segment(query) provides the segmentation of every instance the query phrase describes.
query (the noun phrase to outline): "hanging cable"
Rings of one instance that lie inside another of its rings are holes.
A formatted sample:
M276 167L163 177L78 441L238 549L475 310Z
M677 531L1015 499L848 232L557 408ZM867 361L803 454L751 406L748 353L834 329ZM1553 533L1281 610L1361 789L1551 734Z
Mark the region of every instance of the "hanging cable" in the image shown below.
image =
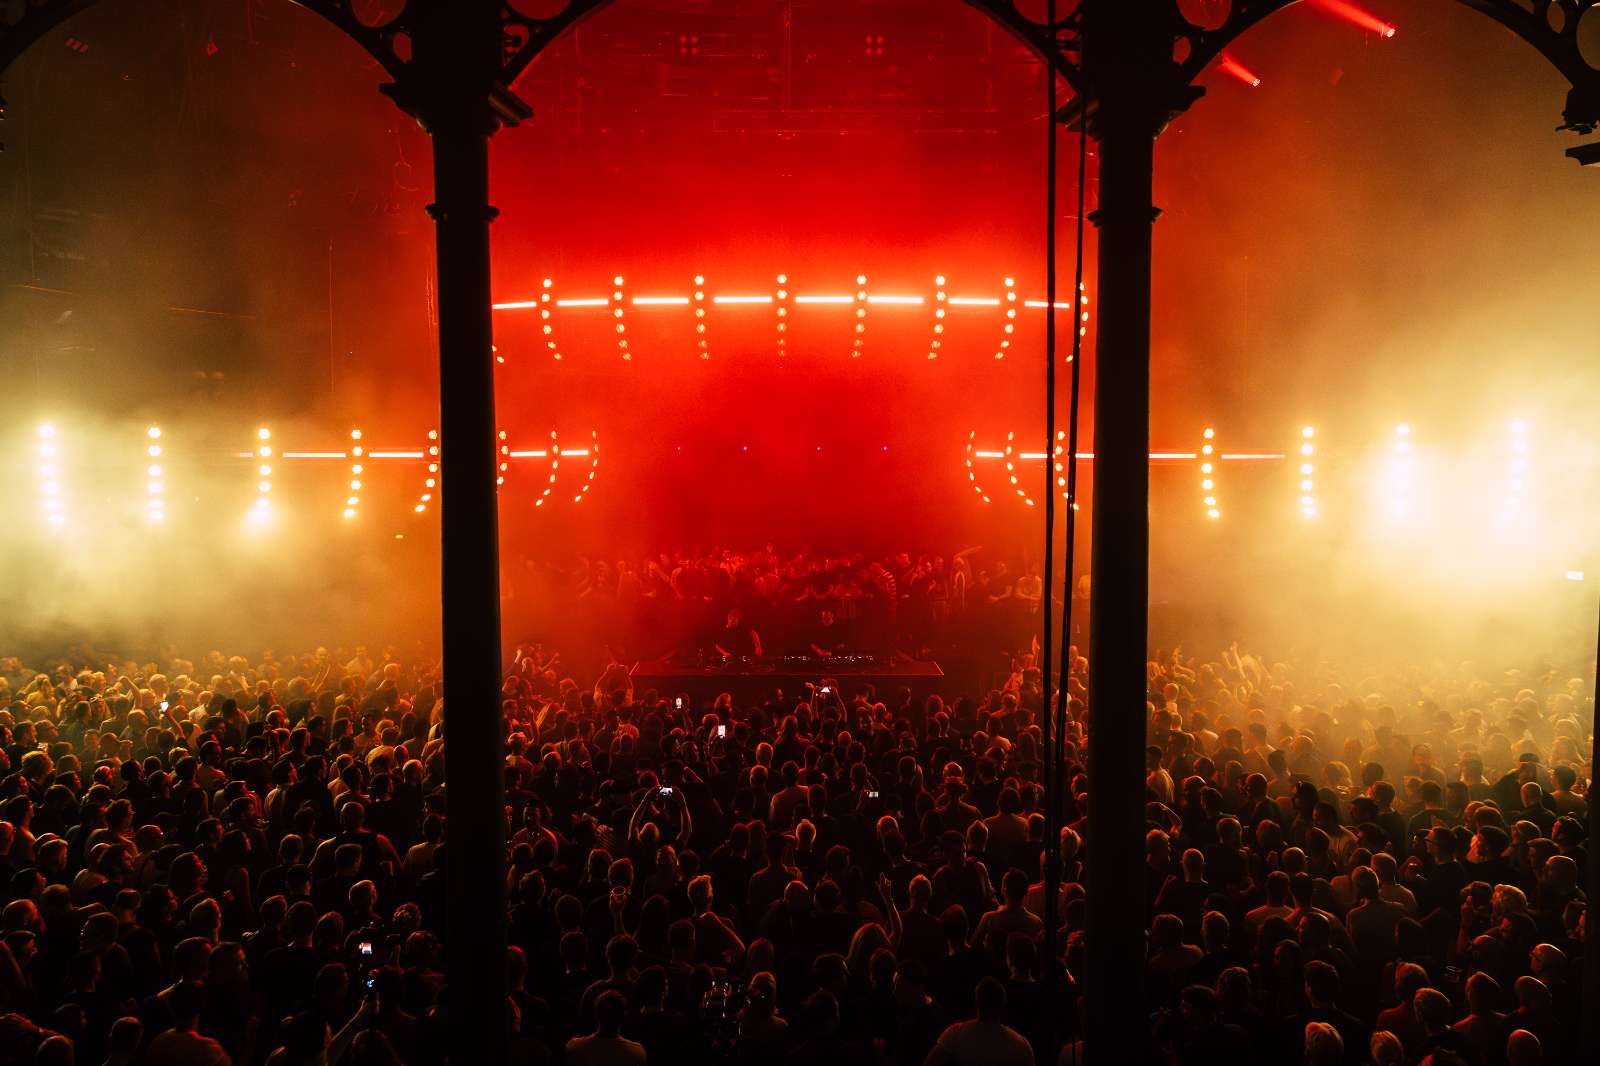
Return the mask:
M1057 182L1057 74L1047 55L1044 65L1046 86L1045 247L1046 262L1045 403L1046 424L1044 517L1044 549L1040 606L1042 621L1042 641L1038 658L1041 681L1041 777L1045 806L1043 944L1041 975L1042 984L1041 1045L1046 1062L1054 1060L1056 1000L1049 989L1056 969L1060 864L1058 781L1060 774L1059 746L1052 732L1054 714L1051 683L1052 643L1055 484L1051 456L1056 433L1056 328L1057 278L1056 247ZM1057 0L1048 0L1046 25L1052 45L1058 40Z
M1077 460L1080 406L1087 151L1087 110L1080 95L1080 125L1070 381L1067 441L1064 456L1067 500L1059 670L1060 700L1055 700L1051 691L1054 535L1054 502L1059 488L1053 462L1046 460L1045 555L1041 605L1044 613L1041 659L1042 719L1042 774L1045 800L1044 945L1042 973L1046 982L1056 970L1059 898L1062 871L1060 859L1060 817L1063 810L1065 738L1070 699L1072 599L1077 511ZM1046 364L1046 457L1056 455L1056 344L1057 278L1056 248L1058 136L1055 74L1052 67L1048 72L1046 228L1047 277ZM1046 993L1041 1042L1047 1056L1054 1056L1056 1020ZM1056 33L1055 0L1049 0L1048 15L1051 34Z
M1065 548L1063 572L1063 595L1060 679L1063 695L1058 713L1064 728L1069 706L1068 687L1071 674L1072 614L1075 562L1076 521L1078 510L1078 450L1083 321L1087 146L1087 111L1085 107L1080 115L1075 263L1071 370L1069 376L1069 405L1067 440L1064 452L1067 508L1065 523ZM1057 729L1058 739L1064 735L1065 729Z

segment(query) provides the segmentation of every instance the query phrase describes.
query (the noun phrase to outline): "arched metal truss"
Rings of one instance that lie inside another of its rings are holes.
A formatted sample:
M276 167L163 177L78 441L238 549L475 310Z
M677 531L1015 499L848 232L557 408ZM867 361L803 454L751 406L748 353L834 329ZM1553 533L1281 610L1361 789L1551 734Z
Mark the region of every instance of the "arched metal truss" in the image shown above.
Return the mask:
M1582 34L1595 32L1590 23L1600 22L1600 0L1454 0L1502 24L1533 47L1570 83L1562 128L1587 136L1600 126L1600 56L1585 53ZM387 6L383 20L375 22L356 0L290 0L328 20L364 48L395 82L397 101L415 101L424 96L409 84L417 75L411 52L427 7L438 0L408 0ZM1142 16L1172 59L1171 79L1174 87L1190 85L1225 48L1260 21L1299 0L1232 0L1222 24L1205 28L1185 19L1176 0L1158 0ZM1085 13L1095 0L1063 3L1072 9L1051 26L1023 12L1015 0L962 0L990 17L1047 62L1078 98L1065 112L1094 107L1093 67L1082 63ZM570 0L543 17L527 14L517 2L501 0L500 13L503 59L493 81L500 93L508 92L538 54L566 31L610 4L612 0ZM97 0L0 0L0 73L41 37L74 15L92 6ZM500 108L503 118L513 122L516 116Z
M1563 128L1585 136L1600 128L1600 51L1586 57L1581 43L1586 19L1592 22L1600 21L1600 0L1455 0L1501 24L1539 51L1567 80L1571 88L1563 114ZM1265 18L1296 3L1300 0L1232 0L1222 25L1205 29L1179 17L1174 57L1180 66L1182 82L1190 83L1234 41Z

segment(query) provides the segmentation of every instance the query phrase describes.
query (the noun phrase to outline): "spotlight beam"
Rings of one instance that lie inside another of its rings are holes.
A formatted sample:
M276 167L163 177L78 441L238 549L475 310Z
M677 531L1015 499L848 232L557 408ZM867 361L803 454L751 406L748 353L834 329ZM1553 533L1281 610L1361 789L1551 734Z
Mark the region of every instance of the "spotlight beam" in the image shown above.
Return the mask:
M1253 88L1261 85L1262 81L1260 77L1229 54L1225 52L1220 55L1218 63L1219 69Z
M1366 31L1374 33L1383 38L1393 38L1398 30L1394 24L1385 21L1369 11L1348 0L1310 0L1312 6L1319 8Z

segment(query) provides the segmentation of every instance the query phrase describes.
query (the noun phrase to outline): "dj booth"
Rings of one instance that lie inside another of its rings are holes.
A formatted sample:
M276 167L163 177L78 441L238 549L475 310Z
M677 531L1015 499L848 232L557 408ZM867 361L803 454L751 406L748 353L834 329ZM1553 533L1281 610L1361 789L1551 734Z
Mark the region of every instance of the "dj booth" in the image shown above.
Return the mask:
M630 673L636 695L653 688L663 695L685 693L699 702L708 702L725 691L737 701L763 700L779 690L787 700L804 698L807 683L820 686L825 679L837 681L847 699L863 685L872 684L882 699L905 687L918 697L938 693L945 674L935 661L908 661L862 655L843 655L831 657L805 656L760 657L712 657L682 662L666 659L637 664Z

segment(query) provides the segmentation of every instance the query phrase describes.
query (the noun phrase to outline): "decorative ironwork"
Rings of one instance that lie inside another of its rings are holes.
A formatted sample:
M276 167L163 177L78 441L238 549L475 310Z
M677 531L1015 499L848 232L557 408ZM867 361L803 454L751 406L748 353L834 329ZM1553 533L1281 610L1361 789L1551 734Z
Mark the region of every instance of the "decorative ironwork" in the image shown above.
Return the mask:
M1457 0L1501 24L1539 51L1568 81L1571 87L1564 110L1562 129L1582 135L1593 134L1600 125L1600 0ZM1174 42L1174 59L1179 62L1184 82L1192 82L1226 47L1265 18L1301 0L1233 0L1221 25L1207 29L1179 17L1180 35ZM1585 49L1585 33L1592 35L1593 42Z
M1540 52L1570 83L1561 128L1582 135L1594 134L1600 122L1600 0L1456 0L1503 25ZM390 93L414 114L427 95L410 56L429 0L291 0L326 19L363 47L396 83ZM1070 120L1093 109L1097 103L1092 69L1082 62L1086 12L1095 7L1095 0L1080 0L1052 26L1022 11L1017 0L963 0L967 5L989 16L1046 62L1071 89L1074 97L1061 111ZM1174 89L1189 85L1235 40L1266 18L1299 0L1231 0L1219 25L1200 25L1183 16L1178 0L1163 0L1141 15L1144 33L1162 36L1172 60ZM535 58L566 31L610 4L611 0L570 0L545 15L529 15L522 0L499 0L503 63L491 79L493 103L502 120L512 123L526 113L509 91ZM8 0L0 4L0 72L49 31L93 5L97 0ZM1585 162L1600 161L1600 145L1589 144L1569 153ZM1178 96L1176 107L1189 97Z
M1023 14L1014 0L962 0L969 6L987 15L1025 44L1050 66L1061 79L1066 82L1078 97L1088 96L1088 82L1081 63L1081 47L1084 3L1061 3L1061 7L1073 7L1069 13L1059 14L1053 26Z
M1571 86L1564 111L1562 129L1588 136L1600 128L1600 0L1457 0L1463 4L1499 22L1536 49L1567 79ZM1581 159L1580 149L1567 153ZM1594 150L1600 145L1586 145L1585 149Z
M1300 1L1298 0L1233 0L1227 7L1226 19L1217 27L1208 28L1195 23L1179 14L1173 22L1178 31L1173 43L1173 59L1178 63L1184 83L1191 83L1234 41L1267 17ZM1172 0L1175 11L1177 0Z
M4 70L36 41L72 16L94 5L95 0L10 0L0 4L0 73Z
M418 0L403 0L397 5L386 5L358 0L290 0L298 5L322 16L359 44L398 82L404 81L409 73L411 44L417 12L422 5ZM372 20L361 17L370 11Z

